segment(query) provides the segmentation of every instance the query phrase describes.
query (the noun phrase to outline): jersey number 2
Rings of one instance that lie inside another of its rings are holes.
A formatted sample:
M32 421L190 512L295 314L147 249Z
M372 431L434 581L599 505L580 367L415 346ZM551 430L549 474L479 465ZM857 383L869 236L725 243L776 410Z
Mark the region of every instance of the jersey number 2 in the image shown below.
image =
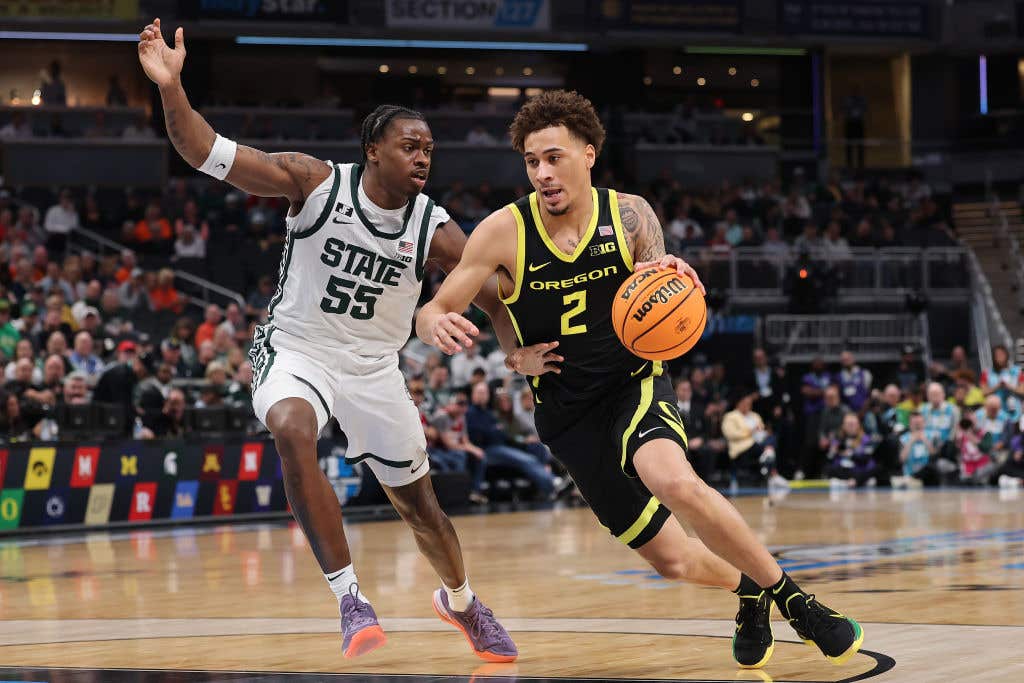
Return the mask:
M571 307L561 315L561 335L567 335L587 333L587 328L585 324L570 325L570 322L572 318L582 313L586 310L586 289L563 296L563 304Z
M325 313L342 314L349 312L354 319L367 320L372 318L377 297L383 293L383 288L360 285L353 281L335 276L331 276L326 286L328 296L321 300L320 307ZM352 307L350 312L349 310L353 297L357 305ZM354 294L349 294L348 290L355 289Z

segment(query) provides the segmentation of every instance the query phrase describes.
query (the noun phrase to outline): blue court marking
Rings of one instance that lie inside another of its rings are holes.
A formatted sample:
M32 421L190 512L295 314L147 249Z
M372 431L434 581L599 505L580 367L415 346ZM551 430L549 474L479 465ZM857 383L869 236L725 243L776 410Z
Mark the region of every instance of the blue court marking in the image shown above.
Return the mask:
M1002 568L1009 569L1019 569L1024 570L1024 563L1013 563L1015 564L1009 564L1003 566L1005 567Z

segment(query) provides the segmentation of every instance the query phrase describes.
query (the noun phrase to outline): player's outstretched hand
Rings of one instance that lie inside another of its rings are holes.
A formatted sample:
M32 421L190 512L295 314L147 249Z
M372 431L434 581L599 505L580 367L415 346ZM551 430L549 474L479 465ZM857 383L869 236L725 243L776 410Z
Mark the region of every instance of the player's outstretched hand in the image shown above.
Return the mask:
M557 364L565 359L552 351L560 344L556 342L541 343L516 349L513 353L507 356L506 365L509 369L526 376L536 376L551 372L558 374L562 371Z
M140 32L138 47L139 59L146 74L154 83L161 87L169 85L179 78L186 52L184 45L183 29L179 27L175 30L173 50L168 46L163 37L161 30L160 18L156 18Z
M686 261L679 257L671 254L666 254L656 261L650 261L639 263L635 265L635 271L639 271L646 268L654 267L662 269L667 268L673 268L681 275L685 275L689 276L701 293L706 296L706 290L697 273Z
M450 312L439 317L435 322L431 331L431 343L445 353L451 355L462 351L464 347L469 347L474 344L472 338L480 334L478 328L461 314Z

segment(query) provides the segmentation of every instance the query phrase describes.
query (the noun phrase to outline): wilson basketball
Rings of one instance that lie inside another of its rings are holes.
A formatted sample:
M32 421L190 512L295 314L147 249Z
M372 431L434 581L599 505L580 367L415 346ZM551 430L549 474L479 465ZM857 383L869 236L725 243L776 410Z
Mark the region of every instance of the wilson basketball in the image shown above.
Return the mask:
M668 360L681 356L692 348L701 337L707 321L707 310L704 297L688 276L681 276L673 269L648 268L635 273L621 285L613 302L612 314L613 326L621 342L637 356L651 360Z

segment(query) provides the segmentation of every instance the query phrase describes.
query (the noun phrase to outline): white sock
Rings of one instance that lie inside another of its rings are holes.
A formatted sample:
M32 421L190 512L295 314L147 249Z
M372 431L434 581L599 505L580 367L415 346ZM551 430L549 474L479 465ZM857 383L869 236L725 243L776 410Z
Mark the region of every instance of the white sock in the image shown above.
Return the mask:
M467 610L474 600L475 596L469 585L468 576L466 580L460 587L452 589L442 583L442 585L447 595L449 605L454 611L463 612Z
M369 602L359 590L357 577L352 564L349 565L340 570L324 575L332 591L340 604L343 597L352 593L354 585L357 598L365 602Z

